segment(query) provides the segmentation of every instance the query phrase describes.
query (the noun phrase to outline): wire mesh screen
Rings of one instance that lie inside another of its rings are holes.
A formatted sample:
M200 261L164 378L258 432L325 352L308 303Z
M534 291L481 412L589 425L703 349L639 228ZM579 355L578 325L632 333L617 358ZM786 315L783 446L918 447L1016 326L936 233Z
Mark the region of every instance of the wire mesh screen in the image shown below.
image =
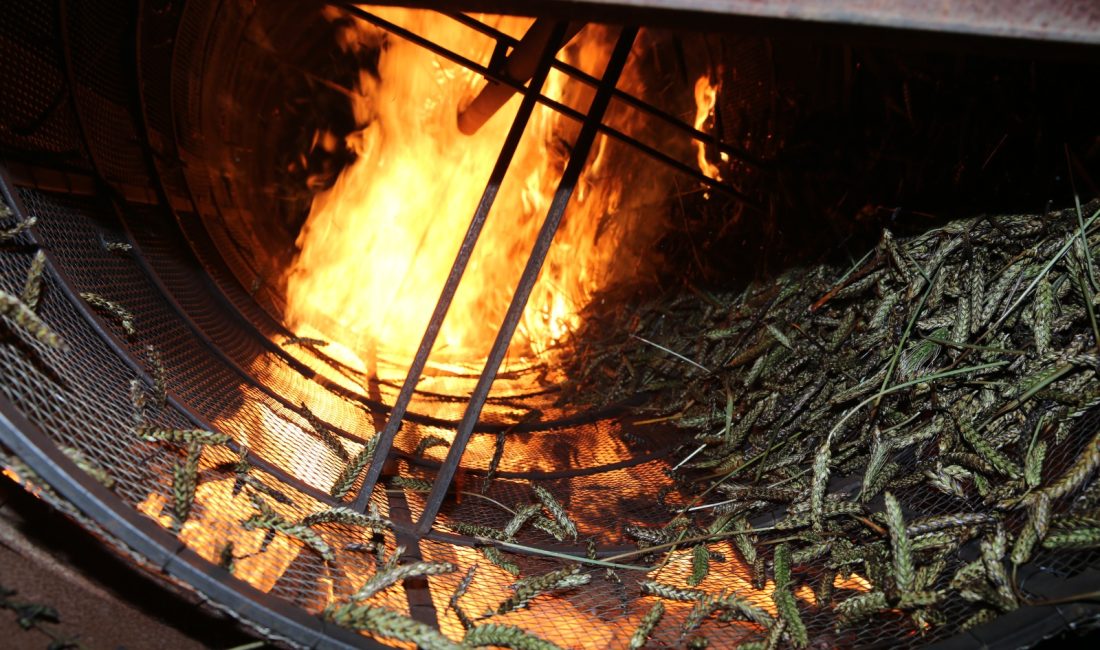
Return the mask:
M91 326L88 305L74 305L54 274L45 273L38 313L71 347L64 354L42 346L17 328L9 329L5 354L5 397L46 430L57 444L75 451L124 500L168 528L176 528L174 473L187 459L182 449L144 441L135 435L131 380L152 395L157 371L146 358L149 344L160 350L167 390L194 410L189 414L170 407L146 411L145 424L180 429L194 427L196 412L281 471L274 475L256 469L247 474L264 488L240 486L239 455L222 447L204 447L198 461L196 499L179 535L211 563L233 564L233 575L314 612L354 592L376 569L375 554L360 549L373 539L335 524L317 527L337 560L326 562L300 541L242 529L254 509L248 494L262 494L281 517L294 522L332 502L322 497L340 468L330 449L317 441L307 422L264 391L246 389L224 355L205 362L197 354L210 351L150 282L131 251L112 250L109 244L130 241L100 201L23 190L19 194L28 215L38 217L38 243L49 250L71 292L109 297L133 313L134 335L108 312L98 321L140 365L129 366ZM604 422L590 432L588 452L574 431L505 436L504 459L544 459L550 471L572 466L574 476L541 476L526 466L498 465L499 476L482 498L478 496L479 468L491 451L472 446L471 476L459 488L473 493L444 511L441 521L503 529L513 515L488 500L514 505L530 499L530 478L556 495L576 522L581 537L595 538L603 549L632 548L625 525L658 526L686 502L674 493L660 496L669 464L662 458L647 460L644 442L627 441L620 424ZM692 572L691 551L676 551L663 567L642 574L593 568L591 582L580 590L501 617L565 647L581 638L603 645L623 645L654 599L639 596L641 579L683 586ZM832 609L814 609L814 590L798 592L806 624L814 637L863 648L881 643L921 645L954 633L978 608L957 597L940 610L943 620L922 634L914 634L898 611L896 625L875 623L838 630ZM481 613L499 605L515 577L487 562L473 547L426 541L420 547L425 560L482 567L465 601L467 609ZM726 561L714 563L703 585L708 591L732 590L763 609L771 606L767 584L758 588L734 546L728 542L710 547ZM1056 478L1084 452L1100 422L1097 412L1090 412L1048 453L1044 479ZM954 513L968 504L941 493L916 489L897 493L915 517ZM21 234L4 257L5 292L20 293L36 247ZM1033 561L1044 572L1068 579L1092 565L1095 555L1041 551ZM697 629L721 645L759 640L765 632L751 623L732 625L712 619ZM461 575L432 577L432 593L443 631L458 632L460 624L444 603ZM695 605L686 603L670 606L654 640L676 645L680 627ZM865 585L856 577L847 582L811 566L799 576L812 586L821 575L833 576L836 591L859 594ZM516 534L515 541L535 547L553 548L553 536L532 527ZM553 570L557 561L519 555L514 560L523 574ZM414 515L420 507L422 495L411 481L400 492ZM408 611L404 594L396 589L377 602L397 611ZM431 479L424 468L413 464L398 469L400 477ZM318 410L317 390L301 398ZM264 415L241 419L236 414L249 409ZM1012 529L1026 525L1024 517L1008 521ZM388 513L389 501L379 498L379 513ZM367 411L353 421L368 427ZM284 395L290 385L267 386ZM595 454L587 464L576 459L584 453ZM392 552L397 542L387 535L386 547ZM197 329L206 336L217 336L217 330ZM192 342L168 343L186 335Z
M1076 410L1055 435L1043 435L1044 454L1030 476L1010 476L1005 499L1075 480L1046 505L1046 546L1037 538L1025 562L1008 563L1013 544L1037 526L1034 509L995 508L960 487L1019 471L998 449L1018 446L1019 435L990 435L992 448L964 454L944 441L940 463L930 447L888 459L901 521L933 528L908 533L924 547L901 553L898 513L883 497L841 512L875 464L869 433L823 462L834 478L812 488L822 436L798 416L827 383L844 384L844 368L822 365L811 378L797 370L825 341L802 342L784 321L759 319L751 301L797 300L875 296L896 282L918 283L926 269L892 249L875 250L877 284L824 265L802 271L795 285L764 282L737 297L694 290L661 298L652 322L613 300L572 343L565 382L531 382L546 369L524 361L505 366L466 442L455 443L480 366L437 368L418 385L391 449L375 450L403 386L303 344L282 324L281 288L265 267L274 250L241 214L267 204L276 218L303 206L301 196L249 196L247 166L265 158L225 125L247 116L259 131L282 118L217 104L219 87L245 87L270 73L257 59L291 69L297 64L267 40L317 8L295 9L268 25L238 2L143 3L139 14L111 3L31 3L0 16L0 50L14 63L0 72L9 96L0 103L0 142L5 159L59 171L48 184L33 169L14 180L5 168L0 250L0 403L13 440L63 452L75 482L153 523L165 538L197 555L215 583L249 586L233 603L242 619L303 647L491 645L518 647L885 647L920 647L942 641L1003 642L1019 605L1056 624L1096 617L1096 611L1058 607L1096 589L1099 420L1088 319L1096 299L1067 279L1043 290L1067 305L1052 341L1076 374L1054 377L1028 395ZM1004 228L1022 251L1043 237L1083 238L1083 261L1096 246L1091 205L1074 231L1072 211L1048 216L1050 231L1017 219L970 227L966 254L1003 253L991 236ZM745 406L758 378L772 403L758 425L703 364L757 371L743 382ZM737 94L769 82L760 44L746 39L733 49L747 60L742 72L720 71ZM919 292L882 309L881 337L852 355L868 358L906 330L902 311L922 300ZM700 495L700 474L738 470L751 461L777 484L731 484ZM617 328L624 313L639 336L597 352L603 327ZM764 105L727 102L724 111L754 125L771 120ZM461 461L441 505L431 498L455 445ZM361 508L353 509L375 451L387 460ZM1008 347L1032 326L1021 318L993 352L1027 355ZM954 282L937 299L957 304L971 295ZM838 311L806 325L841 330L844 316ZM934 344L957 325L947 321L923 328ZM126 187L151 185L157 198L133 202ZM488 25L462 14L451 18L477 32L494 34ZM38 482L32 465L7 468L29 485ZM264 617L289 603L296 613L274 624ZM697 325L701 313L722 321L723 333ZM948 411L933 393L913 408ZM747 155L725 171L745 172L758 162ZM126 530L104 525L125 544L138 547ZM737 118L714 127L732 141ZM142 53L136 68L124 63L129 46ZM1047 431L1026 417L1013 430ZM645 142L620 139L616 145L645 151ZM763 338L751 359L740 343ZM840 522L812 521L830 507ZM732 493L730 509L708 507ZM428 512L429 531L414 526ZM340 637L339 626L364 631Z

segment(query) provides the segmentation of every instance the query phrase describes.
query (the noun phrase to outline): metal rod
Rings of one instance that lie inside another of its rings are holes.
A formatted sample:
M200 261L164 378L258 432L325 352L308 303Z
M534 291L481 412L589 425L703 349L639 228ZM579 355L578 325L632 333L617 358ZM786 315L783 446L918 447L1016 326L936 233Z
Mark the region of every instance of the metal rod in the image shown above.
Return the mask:
M759 157L743 149L730 144L714 135L698 129L675 116L631 94L616 88L613 92L613 98L649 115L657 118L682 131L694 139L714 146L717 150L745 163L764 168L774 165L774 161ZM514 46L519 42L515 38L464 13L456 12L446 14L457 22L509 46ZM553 68L593 88L599 85L599 79L565 62L555 59Z
M354 503L354 509L365 512L372 491L390 454L393 442L431 352L479 236L518 146L535 105L535 98L549 74L550 66L567 28L566 23L559 23L554 28L547 42L530 85L525 89L523 99L459 249L440 296L386 424L380 435L375 454Z
M525 83L531 78L551 35L556 22L549 19L541 18L535 21L527 31L522 40L518 41L500 68L500 72L517 82ZM517 92L513 87L488 81L475 98L458 113L458 130L467 135L473 135ZM558 45L558 50L571 40L583 27L585 23L575 22L570 24Z
M445 460L441 466L416 528L417 534L424 535L430 530L459 464L462 456L511 341L580 175L587 162L588 155L599 131L598 127L611 100L611 89L615 87L626 63L637 33L637 27L623 27L610 58L601 84L592 102L586 119L575 141L568 164L563 174L513 297Z
M469 59L406 29L353 5L341 4L343 8L354 16L418 45L442 57L479 74L492 81L523 91L523 85ZM634 138L605 124L601 124L596 127L600 133L611 137L637 149L648 156L669 166L716 191L740 201L753 208L762 209L759 203L749 197L737 188L707 176L694 167L681 162ZM580 111L540 94L536 98L536 102L580 123L586 119Z

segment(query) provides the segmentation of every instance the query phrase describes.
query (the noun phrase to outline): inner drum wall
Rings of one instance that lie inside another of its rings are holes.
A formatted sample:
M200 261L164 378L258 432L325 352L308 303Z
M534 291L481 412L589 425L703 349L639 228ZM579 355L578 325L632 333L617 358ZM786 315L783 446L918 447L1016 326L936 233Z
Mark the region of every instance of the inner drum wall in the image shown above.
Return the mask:
M257 305L230 272L197 216L205 211L232 209L232 201L199 173L186 178L189 158L202 151L203 135L179 126L218 119L200 111L196 58L211 54L209 24L240 24L218 12L235 13L233 6L197 2L144 7L137 70L129 63L137 17L113 2L61 8L29 2L11 8L0 27L5 57L4 93L21 101L4 102L4 145L6 203L40 221L3 256L3 289L18 294L36 244L48 251L49 262L40 313L72 347L66 354L41 348L8 332L3 350L4 439L65 497L100 522L86 522L144 555L153 570L163 570L258 625L312 646L322 625L314 617L333 588L320 562L308 552L289 555L285 569L257 578L278 600L236 583L134 511L139 505L171 501L171 467L181 456L131 436L130 379L153 386L155 367L147 346L155 346L167 371L168 406L150 417L156 425L182 428L210 428L246 407L271 417L243 423L233 436L257 446L278 430L295 437L250 459L267 483L277 486L301 515L333 503L326 493L341 466L307 430L297 406L303 403L326 413L352 453L375 431L370 401L350 397L285 353L275 342L287 333ZM660 476L659 446L643 439L618 444L617 425L592 416L585 427L566 428L551 438L517 431L508 449L530 448L530 453L510 453L500 467L505 492L511 478L541 477L560 495L598 473L600 486L653 484ZM238 504L218 513L197 512L184 534L210 561L237 522L249 516ZM539 405L552 421L567 415L552 406L553 396L498 400L483 424L490 432L514 424L514 415ZM458 416L462 403L424 396L436 418L407 428L397 446L408 451L425 432ZM135 314L136 333L128 336L112 318L103 318L75 296L92 292L122 304ZM76 449L115 479L113 493L99 488L58 452L54 444ZM202 482L232 481L232 452L203 457ZM339 562L346 572L363 576L374 561L357 552L340 553ZM488 466L494 436L466 459L471 468ZM405 613L432 600L399 595L388 606ZM437 543L424 547L433 559L457 559L449 545ZM500 525L486 513L464 505L463 520ZM316 458L307 477L296 473L295 458ZM335 644L356 637L330 629L326 643ZM132 243L132 252L108 250L107 243ZM395 388L381 385L379 397L392 400ZM381 511L394 515L392 507L420 507L382 502ZM136 134L147 130L150 152ZM644 501L635 508L644 520ZM401 540L387 539L390 551Z
M250 512L245 499L205 500L182 533L191 549L138 511L139 506L157 515L172 499L171 472L183 454L133 437L130 380L155 385L154 347L167 371L168 405L150 412L152 422L166 427L207 428L231 421L233 438L250 444L255 475L286 497L285 511L300 515L334 504L327 491L343 466L310 431L299 405L324 413L352 454L378 429L377 401L391 402L397 388L378 384L370 400L341 388L320 357L304 364L277 345L287 333L269 312L279 313L271 291L251 290L264 269L249 238L235 238L230 226L243 207L287 216L302 204L273 205L270 196L244 194L268 154L232 140L234 108L210 102L211 89L233 81L208 72L233 74L233 68L208 65L256 43L244 5L213 0L144 2L139 9L108 0L57 3L13 0L0 17L2 179L5 203L40 220L0 255L0 288L18 295L36 246L45 248L49 261L40 313L72 347L64 353L41 346L8 326L0 332L0 435L62 498L79 508L86 525L147 569L203 594L251 624L308 647L369 646L367 640L322 623L315 617L332 593L343 597L373 570L373 559L344 546L364 539L343 528L323 531L337 552L336 575L308 551L286 544L268 551L284 560L271 566L239 564L266 593L245 585L211 563ZM510 431L499 480L489 495L512 504L525 493L525 480L533 477L570 502L584 535L596 536L605 552L627 544L620 523L664 523L656 492L663 480L669 441L658 433L626 436L622 423L601 413L574 414L553 406L554 395L498 396L486 413L483 432ZM584 638L594 629L588 617L627 630L643 609L633 576L622 585L596 577L598 587L538 605L528 623L534 633ZM421 394L397 444L412 475L423 469L408 455L417 440L460 416L462 402ZM387 607L453 629L458 623L441 606L459 576L447 576L427 585L394 590ZM205 452L200 487L233 484L236 445ZM136 333L130 335L77 297L88 291L118 302L135 314ZM409 552L466 566L477 556L435 534ZM466 500L441 518L501 526L504 516ZM496 435L480 435L463 460L474 480L488 468ZM97 485L58 449L73 447L115 479L112 491ZM376 500L384 515L419 514L421 497L411 493ZM469 594L471 612L496 605L507 582ZM865 630L857 643L914 643L888 631ZM545 413L535 432L511 426L532 407ZM1057 629L1060 621L1039 610L1033 632ZM1078 575L1084 564L1047 567L1054 576ZM290 254L278 232L261 250ZM522 559L525 571L536 572L554 565L538 559ZM384 539L389 551L408 541L400 531ZM291 52L317 33L302 29L302 43L279 43ZM133 244L131 252L110 251L111 242ZM1075 620L1083 611L1068 606L1062 615ZM1080 425L1085 432L1100 425L1095 416ZM536 531L520 541L546 544ZM281 237L293 232L293 221L286 221ZM582 508L599 494L598 509ZM301 17L288 12L283 28ZM1087 571L1076 579L1095 584ZM1058 589L1086 590L1066 583Z

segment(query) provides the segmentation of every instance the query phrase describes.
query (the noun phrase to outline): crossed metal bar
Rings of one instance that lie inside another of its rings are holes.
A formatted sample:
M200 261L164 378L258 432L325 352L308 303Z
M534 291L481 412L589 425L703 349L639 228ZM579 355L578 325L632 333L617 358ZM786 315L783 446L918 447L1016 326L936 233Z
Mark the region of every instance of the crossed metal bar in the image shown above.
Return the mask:
M636 35L636 28L624 28L619 37L602 82L575 143L569 160L505 317L456 433L416 527L416 532L422 536L429 531L453 478L504 357L597 134L596 125L601 122ZM375 453L354 504L355 509L365 511L372 491L390 454L394 440L475 246L522 136L567 28L565 22L555 25L541 55L533 77L523 93L523 99L441 292L440 296L386 424L381 433Z
M350 14L481 75L490 81L511 87L518 92L527 92L522 82L509 78L495 69L484 66L383 18L351 4L341 4L343 8ZM645 155L708 187L715 192L733 198L750 207L761 209L760 203L728 182L714 179L704 174L697 168L683 162L601 121L597 126L598 132L633 148ZM699 130L677 118L625 92L613 91L614 99L667 122L696 140L710 144L718 139ZM579 123L585 122L585 114L565 104L538 93L536 99L537 103ZM756 158L724 143L718 149L745 163L765 169L773 165L773 161ZM599 80L573 67L558 62L553 67L584 83L598 86ZM515 39L484 26L479 31L508 44ZM467 18L462 23L478 22Z
M354 5L343 3L344 9L354 16L483 75L490 82L514 89L523 98L469 225L418 348L376 446L376 450L353 504L355 510L366 511L372 492L392 454L394 442L476 244L536 104L541 104L582 124L566 166L507 311L444 460L439 469L421 515L414 525L414 533L421 537L429 533L441 507L490 392L596 137L601 134L622 141L647 155L751 206L753 202L736 188L703 175L699 171L603 123L603 118L612 99L652 114L686 131L691 137L709 142L715 139L616 88L638 32L637 27L622 27L601 79L555 60L557 52L571 34L568 22L554 23L529 84L484 66ZM542 88L552 67L563 71L597 89L586 114L542 95ZM517 46L516 40L460 14L452 17L491 36L502 46ZM747 152L732 150L733 154L748 164L767 166L767 162L753 159Z

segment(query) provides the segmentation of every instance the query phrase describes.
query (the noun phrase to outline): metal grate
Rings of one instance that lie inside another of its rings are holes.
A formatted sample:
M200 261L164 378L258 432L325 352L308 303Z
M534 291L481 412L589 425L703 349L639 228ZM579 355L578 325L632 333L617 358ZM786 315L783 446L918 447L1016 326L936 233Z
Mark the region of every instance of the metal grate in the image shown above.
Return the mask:
M88 168L87 156L73 109L71 95L66 79L58 29L58 3L50 3L47 7L32 0L11 3L0 19L0 53L5 61L20 62L4 68L0 75L4 90L4 100L0 104L0 140L9 156L16 153L50 157L57 163Z
M206 155L203 130L218 121L203 98L205 56L235 42L209 29L214 22L229 33L240 25L233 3L196 0L187 4L147 2L140 17L108 4L63 3L64 21L53 3L32 3L12 13L28 24L0 23L0 53L20 63L0 71L5 87L20 90L0 105L4 155L33 153L35 164L85 172L113 187L157 184L157 205L118 199L100 183L80 182L91 191L61 193L3 176L4 199L20 217L37 216L39 224L1 249L0 288L18 295L35 250L46 250L48 262L39 314L71 347L64 353L43 346L6 320L0 326L0 434L64 496L90 512L104 502L120 508L95 510L108 533L151 555L191 549L204 580L162 558L162 567L250 622L308 647L366 646L371 641L337 630L317 617L329 604L344 600L378 570L378 559L365 545L378 542L387 554L404 546L406 559L453 562L458 572L400 584L370 601L460 637L463 629L447 601L466 568L478 563L478 578L462 601L473 614L494 609L508 593L514 577L487 563L468 537L442 532L456 522L501 528L511 516L488 500L511 505L529 500L532 480L552 491L602 558L633 549L625 524L659 525L684 501L669 480L667 452L678 443L673 432L637 425L613 411L581 411L558 403L557 393L489 393L516 322L506 323L486 368L472 368L463 388L473 399L415 390L432 343L430 331L403 386L371 380L310 349L290 351L279 343L288 333L271 314L279 306L245 287L256 268L225 225L226 194L200 165L185 165ZM591 585L498 617L556 643L622 648L654 599L639 596L639 581L648 577L681 585L690 570L690 551L677 551L663 568L648 574L590 568ZM173 474L187 456L184 447L148 442L136 436L131 381L152 397L160 373L155 357L164 365L168 401L147 411L145 422L167 428L221 430L233 439L229 445L202 448L194 509L181 528L173 513ZM562 185L580 173L595 135L606 134L737 200L752 200L604 123L602 111L613 98L667 121L670 115L614 91L615 77L630 50L635 31L626 27L602 79L571 73L599 86L602 99L577 119L584 122ZM335 554L330 563L292 537L247 530L240 524L256 512L249 494L260 494L287 522L341 503L391 517L395 530L376 537L338 523L315 528ZM915 647L952 637L974 608L957 597L943 611L946 620L921 637L887 619L838 632L832 611L803 607L810 634L825 646ZM1049 598L1100 563L1100 554L1040 554L1024 585ZM342 501L329 494L345 465L307 420L303 405L320 414L351 457L375 436L379 445L369 469ZM734 588L764 606L771 602L726 544L727 561L713 564L707 589ZM524 94L527 112L538 103L569 113L538 93L557 49L546 46L535 80L528 87L469 61L463 64ZM1092 412L1050 455L1046 470L1053 477L1100 427L1100 412ZM701 629L717 648L764 639L759 626L708 621ZM559 543L539 529L524 528L516 540L533 548L584 556L583 544ZM656 645L679 646L678 629L692 605L670 602L665 622L653 636ZM135 333L79 297L90 292L122 305L134 314ZM949 497L913 492L905 500L925 515L957 509ZM360 8L344 10L449 57L457 56ZM102 469L113 482L108 493L56 451L74 449L84 466ZM531 554L514 556L526 576L559 567L560 562ZM122 64L134 20L143 21L137 70ZM563 189L539 241L548 246L570 193ZM394 488L393 475L433 481L432 491ZM128 522L122 509L157 524L140 535L114 521ZM248 475L264 487L245 489L238 469L242 454L254 468ZM497 477L483 493L450 500L448 488L477 493L491 470ZM434 434L451 442L415 455L419 441ZM516 42L463 15L468 25L513 46ZM711 143L751 165L751 157L726 143ZM505 174L509 146L505 143L495 183ZM675 127L691 136L711 138L682 123ZM46 35L63 26L64 46ZM524 281L533 281L541 262L534 261ZM232 557L232 572L216 567ZM523 309L522 290L512 308Z

